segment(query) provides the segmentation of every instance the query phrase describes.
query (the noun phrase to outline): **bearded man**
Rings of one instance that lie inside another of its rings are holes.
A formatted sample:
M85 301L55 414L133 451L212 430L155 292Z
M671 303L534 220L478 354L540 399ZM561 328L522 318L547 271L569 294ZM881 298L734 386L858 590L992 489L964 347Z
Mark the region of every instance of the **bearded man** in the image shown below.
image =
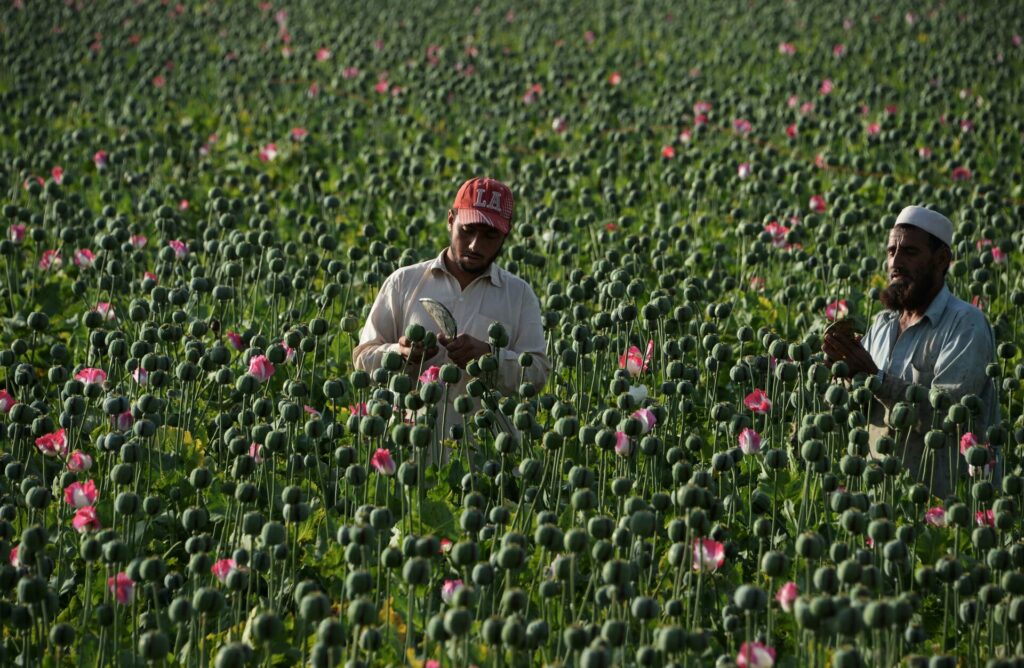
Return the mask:
M889 284L880 295L884 308L861 341L841 331L825 334L822 349L831 359L846 361L851 374L866 373L878 378L868 418L872 456L898 456L914 478L928 486L932 494L942 499L955 491L955 485L963 466L954 438L931 438L933 448L926 448L925 436L929 430L942 428L943 412L936 416L928 400L917 403L917 420L897 442L880 438L887 435L886 425L895 404L906 400L907 388L912 384L944 392L953 403L974 394L968 423L960 426L960 432L971 432L984 444L988 427L999 425L999 408L994 381L986 374L986 366L995 361L995 343L992 329L982 311L954 296L946 285L945 277L951 263L952 223L942 213L911 205L901 211L889 235L887 250ZM994 448L991 463L973 469L979 475L993 475L996 468Z

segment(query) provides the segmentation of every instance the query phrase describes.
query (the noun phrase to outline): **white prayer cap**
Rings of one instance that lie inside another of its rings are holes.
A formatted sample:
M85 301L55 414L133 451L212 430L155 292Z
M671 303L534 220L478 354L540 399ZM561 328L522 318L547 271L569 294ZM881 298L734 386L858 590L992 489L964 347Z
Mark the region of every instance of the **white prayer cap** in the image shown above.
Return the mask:
M907 206L901 211L896 220L895 225L907 225L916 227L925 231L937 238L948 246L952 245L953 226L950 220L941 213L919 206Z

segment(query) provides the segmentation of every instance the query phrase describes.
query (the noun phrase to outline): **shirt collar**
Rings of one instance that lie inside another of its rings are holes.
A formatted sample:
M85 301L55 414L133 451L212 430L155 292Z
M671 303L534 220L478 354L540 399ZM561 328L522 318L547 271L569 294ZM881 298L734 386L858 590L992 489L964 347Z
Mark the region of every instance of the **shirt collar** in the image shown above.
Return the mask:
M923 316L929 319L933 326L938 323L949 302L951 295L947 285L943 282L943 287L933 300Z
M478 276L474 281L482 277L486 277L494 287L503 287L503 282L502 269L492 262L483 273ZM448 249L446 248L427 266L431 272L440 272L451 275L444 261L444 256Z

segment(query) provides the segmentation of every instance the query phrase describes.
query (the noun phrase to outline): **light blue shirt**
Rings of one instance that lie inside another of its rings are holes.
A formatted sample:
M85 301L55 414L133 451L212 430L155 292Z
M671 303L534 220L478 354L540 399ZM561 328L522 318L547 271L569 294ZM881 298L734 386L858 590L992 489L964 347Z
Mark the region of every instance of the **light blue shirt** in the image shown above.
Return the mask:
M995 384L986 374L986 366L995 361L995 342L992 330L984 314L976 307L958 298L944 285L921 319L900 333L898 311L884 311L878 315L861 342L879 368L886 372L882 388L876 395L883 406L873 403L869 420L877 428L871 430L871 445L882 434L888 412L896 402L905 401L906 388L912 383L944 391L955 404L968 394L976 394L984 405L980 414L973 416L961 431L972 431L980 442L986 442L986 428L999 423L999 407ZM926 402L918 407L918 420L907 441L904 463L916 479L921 454L924 449L924 435L933 425L931 407ZM932 487L933 493L942 496L952 491L948 481L949 463L944 455L951 451L959 457L958 445L947 435L947 448L937 452L936 475ZM943 414L935 422L935 428L942 428ZM900 455L902 441L895 454Z

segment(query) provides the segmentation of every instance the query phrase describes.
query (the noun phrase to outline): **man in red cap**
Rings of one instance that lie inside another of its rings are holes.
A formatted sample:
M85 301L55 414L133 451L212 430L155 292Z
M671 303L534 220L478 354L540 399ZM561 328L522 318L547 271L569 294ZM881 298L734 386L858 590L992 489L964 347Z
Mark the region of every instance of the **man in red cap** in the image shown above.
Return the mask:
M506 395L517 393L522 382L530 383L539 390L546 381L549 368L539 302L531 287L522 279L500 268L495 262L511 229L514 212L514 198L508 186L492 178L472 178L461 186L448 213L449 246L436 258L399 269L386 279L372 306L353 356L356 369L372 370L380 367L385 352L397 352L407 360L410 374L449 362L464 368L471 361L492 352L488 331L494 322L500 323L508 334L508 344L498 351L496 389ZM421 303L420 298L428 298L441 303L449 310L457 326L457 336L447 338ZM410 341L404 333L411 324L420 324L428 331L437 332L439 346ZM462 373L462 380L447 392L452 400L464 390L467 375ZM457 414L449 409L444 427L446 434ZM531 363L525 367L520 364L521 353L530 353Z

